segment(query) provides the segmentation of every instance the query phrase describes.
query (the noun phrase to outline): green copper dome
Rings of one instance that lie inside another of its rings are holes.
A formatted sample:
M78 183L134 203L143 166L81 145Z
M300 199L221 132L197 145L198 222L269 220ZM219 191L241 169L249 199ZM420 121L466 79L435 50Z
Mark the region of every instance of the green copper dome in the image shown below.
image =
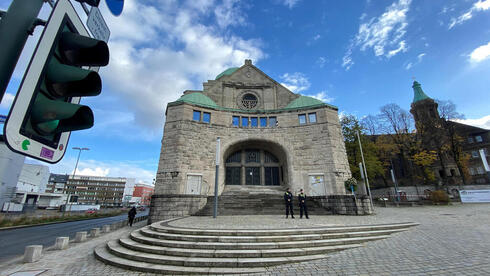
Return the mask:
M420 83L419 83L416 81L414 81L412 87L414 92L414 96L413 103L415 103L422 100L429 99L431 98L425 94L422 89Z
M326 104L317 99L310 97L301 95L301 96L289 103L286 107L286 109L302 108L312 106L324 105Z
M240 68L237 67L233 67L229 68L216 76L215 80L219 79L220 78L225 75L230 75L236 71L236 70Z
M217 108L218 106L212 99L205 95L199 92L195 92L195 93L186 94L181 97L176 101L174 102L184 102L200 106L212 108Z

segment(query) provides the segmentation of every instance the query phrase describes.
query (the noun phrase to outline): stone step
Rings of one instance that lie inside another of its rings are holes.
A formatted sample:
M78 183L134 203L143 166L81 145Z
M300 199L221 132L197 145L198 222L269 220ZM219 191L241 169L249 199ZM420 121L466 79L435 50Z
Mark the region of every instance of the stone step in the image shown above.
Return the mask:
M303 248L277 249L255 250L226 250L204 249L200 249L178 248L158 246L139 243L129 238L122 238L118 241L122 246L135 251L157 254L186 257L196 257L219 258L227 257L242 258L261 258L268 257L291 256L314 255L319 254L323 254L360 247L362 245L354 244L331 246L313 247Z
M248 243L257 242L279 242L290 241L313 240L328 239L339 238L360 237L382 235L387 235L406 230L404 229L375 230L373 231L349 232L333 233L324 233L302 234L280 235L254 236L255 235L233 236L224 235L226 236L206 235L189 235L169 233L154 231L147 227L140 229L141 234L145 236L161 239L182 241L205 242L250 242Z
M288 235L296 235L301 234L305 235L310 234L338 233L351 232L378 231L382 230L405 229L419 225L416 223L401 223L385 224L371 225L349 226L336 226L334 227L330 226L310 228L298 228L276 229L248 229L244 230L230 229L202 229L184 228L168 226L164 223L157 222L150 225L149 228L154 231L168 233L183 235L194 235L217 236L265 236Z
M264 273L266 272L265 268L259 267L249 267L245 268L233 267L226 268L218 267L190 267L155 264L132 260L115 256L109 252L105 244L99 246L94 250L94 254L97 259L107 264L135 271L148 272L146 273L169 274L182 274L186 275L195 274L234 274L257 273Z
M324 254L308 255L284 257L268 257L256 258L216 257L207 258L203 257L187 257L167 255L148 253L131 250L120 245L116 240L107 242L107 247L109 252L121 258L148 263L190 267L261 267L310 260L322 259L328 256Z
M253 243L239 242L195 242L187 241L165 240L144 236L138 231L134 231L130 234L130 238L135 241L146 244L159 246L179 248L202 249L220 249L224 250L245 249L259 250L264 249L291 248L303 248L310 247L329 246L361 243L386 238L390 235L383 235L368 237L342 238L336 239L330 239L299 241L275 242L257 242Z

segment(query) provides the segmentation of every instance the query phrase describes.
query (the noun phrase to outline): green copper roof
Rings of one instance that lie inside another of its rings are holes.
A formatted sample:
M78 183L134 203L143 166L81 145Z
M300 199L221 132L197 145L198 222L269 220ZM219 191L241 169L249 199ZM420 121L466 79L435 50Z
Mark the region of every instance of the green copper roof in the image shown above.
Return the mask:
M195 92L195 93L186 94L181 97L176 101L174 102L184 102L194 104L200 106L212 108L217 108L218 106L212 99L205 95L199 92Z
M326 104L317 99L310 97L301 95L300 97L294 100L286 106L286 109L291 109L307 107L313 106L324 105Z
M414 96L413 103L415 103L422 100L429 99L431 98L425 94L422 89L420 83L419 83L416 81L414 81L412 87L414 92Z
M225 75L230 75L236 71L236 70L240 68L236 67L232 67L230 68L229 68L216 76L215 80L216 80Z

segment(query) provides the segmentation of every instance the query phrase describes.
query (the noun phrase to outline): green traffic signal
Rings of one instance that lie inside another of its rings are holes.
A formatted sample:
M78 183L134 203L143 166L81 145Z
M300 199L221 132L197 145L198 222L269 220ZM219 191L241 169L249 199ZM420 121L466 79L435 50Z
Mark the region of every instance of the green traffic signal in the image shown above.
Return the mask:
M44 66L30 110L26 115L22 129L25 135L34 139L51 144L54 148L61 133L91 128L94 123L93 113L90 107L71 102L74 97L95 96L101 94L102 82L98 72L89 69L81 68L88 66L106 66L109 61L109 52L107 44L103 41L80 35L74 31L69 20L60 26L59 32Z

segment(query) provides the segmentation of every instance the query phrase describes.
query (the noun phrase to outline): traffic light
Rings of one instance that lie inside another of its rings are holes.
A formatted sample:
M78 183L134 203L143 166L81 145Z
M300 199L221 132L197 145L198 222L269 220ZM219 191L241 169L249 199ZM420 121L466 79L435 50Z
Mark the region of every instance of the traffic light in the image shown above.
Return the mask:
M109 51L106 42L91 38L68 0L59 0L56 5L51 15L32 58L9 114L5 128L6 141L10 148L15 151L51 163L56 163L63 157L71 131L81 130L91 128L95 122L92 111L89 107L79 104L80 97L100 95L102 84L98 71L98 66L106 66L109 61Z

